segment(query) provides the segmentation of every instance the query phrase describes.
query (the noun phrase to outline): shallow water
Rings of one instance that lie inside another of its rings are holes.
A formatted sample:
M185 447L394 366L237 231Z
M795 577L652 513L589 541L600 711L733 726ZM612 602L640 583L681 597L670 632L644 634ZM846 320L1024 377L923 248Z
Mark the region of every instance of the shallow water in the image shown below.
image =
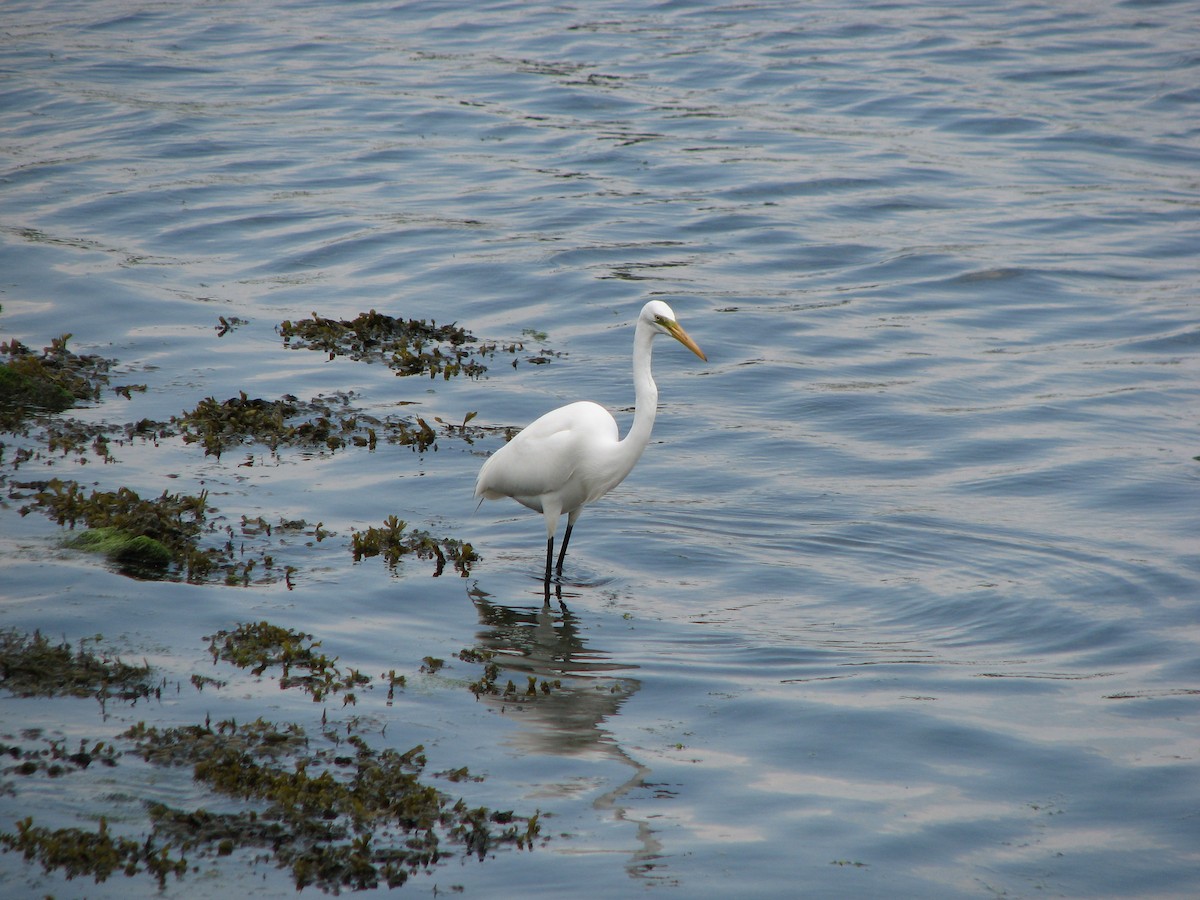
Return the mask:
M3 469L3 625L79 639L96 633L173 679L213 668L201 636L259 618L317 634L329 652L367 672L407 671L411 684L393 707L368 696L356 710L400 749L425 743L433 770L466 764L485 781L448 787L485 805L547 815L543 846L435 868L401 892L622 897L649 885L678 896L1188 896L1200 885L1200 547L1198 214L1200 7L1196 2L900 5L669 2L606 5L308 3L256 5L115 3L6 4L0 63L0 336L39 348L69 330L74 348L120 361L112 381L148 387L71 413L90 423L166 419L206 398L352 393L368 413L519 426L561 402L591 397L629 421L631 321L647 298L667 299L710 361L660 341L655 362L662 406L651 446L628 481L583 516L572 543L562 608L541 606L542 522L514 504L473 505L473 477L498 433L468 443L445 431L435 452L383 444L323 454L252 446L215 458L177 438L113 446L114 463L63 456ZM25 482L57 475L105 490L208 492L223 521L303 519L332 533L293 535L277 554L297 569L292 582L242 587L131 581L60 545L61 530L39 515L20 516ZM349 319L366 310L458 323L485 340L527 342L515 365L499 353L482 379L397 379L388 367L284 347L275 327L312 314ZM312 717L313 705L265 682L98 713L94 702L2 700L0 730L97 736L149 716L173 724L214 715ZM34 810L58 827L108 818L135 836L145 830L138 797L205 803L185 774L147 773L131 764L63 784L2 776L0 831ZM349 535L392 516L472 543L483 557L465 580L409 559L392 575L378 558L353 563ZM502 650L514 669L564 682L547 702L518 708L476 699L460 682L478 676L453 656L470 645ZM287 876L238 858L167 886L167 896L293 895ZM5 895L157 893L152 879L69 883L9 853L0 857ZM415 672L425 654L453 661L439 677ZM246 322L218 335L218 316Z

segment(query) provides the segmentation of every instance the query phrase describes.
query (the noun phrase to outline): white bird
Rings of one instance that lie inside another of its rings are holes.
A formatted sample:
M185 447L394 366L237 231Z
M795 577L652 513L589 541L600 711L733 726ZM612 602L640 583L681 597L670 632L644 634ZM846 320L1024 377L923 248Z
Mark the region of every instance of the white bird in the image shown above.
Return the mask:
M619 439L617 422L607 410L592 401L579 401L556 409L535 420L484 462L477 478L474 494L482 500L509 497L543 515L547 532L545 583L550 583L556 529L561 515L567 513L567 525L555 570L561 576L563 562L573 527L585 505L595 501L620 484L632 470L649 441L657 410L658 391L651 373L652 341L657 334L670 335L705 361L707 357L677 321L669 305L657 300L646 303L639 315L634 336L633 371L636 403L632 425L624 439Z

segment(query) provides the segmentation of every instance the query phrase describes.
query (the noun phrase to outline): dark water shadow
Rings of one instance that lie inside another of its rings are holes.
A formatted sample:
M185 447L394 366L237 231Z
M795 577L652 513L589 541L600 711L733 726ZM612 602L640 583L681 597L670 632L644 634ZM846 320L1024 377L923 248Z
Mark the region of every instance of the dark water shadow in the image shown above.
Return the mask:
M550 685L549 691L481 694L479 698L503 714L520 707L519 722L526 726L509 737L509 744L519 751L567 757L587 756L615 761L631 770L630 777L592 801L595 809L636 827L637 845L625 866L631 877L661 882L664 876L657 871L663 847L648 822L630 813L630 795L639 790L654 790L649 780L651 770L627 753L604 726L641 687L640 681L625 673L637 666L614 661L608 653L587 645L581 620L566 603L580 595L580 585L556 583L548 587L540 601L529 605L499 603L475 584L469 592L481 625L476 637L476 648L490 651L503 673L499 679Z

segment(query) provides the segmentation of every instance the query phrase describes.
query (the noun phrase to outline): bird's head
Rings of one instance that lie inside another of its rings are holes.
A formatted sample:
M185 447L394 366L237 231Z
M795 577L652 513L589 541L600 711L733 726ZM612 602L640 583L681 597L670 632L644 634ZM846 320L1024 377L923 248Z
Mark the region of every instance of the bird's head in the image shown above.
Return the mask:
M660 333L666 334L677 340L703 360L707 361L707 357L703 352L677 321L671 308L663 301L653 300L646 303L641 312L640 319Z

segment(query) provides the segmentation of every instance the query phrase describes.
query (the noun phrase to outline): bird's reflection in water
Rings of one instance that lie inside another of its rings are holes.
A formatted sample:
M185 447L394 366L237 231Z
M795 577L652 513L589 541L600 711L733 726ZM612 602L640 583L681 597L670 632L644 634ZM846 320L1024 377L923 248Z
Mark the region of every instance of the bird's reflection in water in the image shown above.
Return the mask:
M480 698L505 715L518 714L523 727L508 742L522 752L568 756L594 755L613 760L632 769L632 777L595 800L593 806L637 827L638 846L626 867L633 877L657 880L663 876L656 872L662 847L648 824L630 816L625 800L632 791L647 787L650 770L627 754L603 726L640 687L639 680L620 673L633 667L614 662L604 652L588 648L581 635L579 619L563 602L562 584L556 584L554 593L559 603L552 607L548 596L542 605L510 606L497 603L476 585L469 591L482 627L477 636L477 649L489 651L500 670L493 693L480 693Z

